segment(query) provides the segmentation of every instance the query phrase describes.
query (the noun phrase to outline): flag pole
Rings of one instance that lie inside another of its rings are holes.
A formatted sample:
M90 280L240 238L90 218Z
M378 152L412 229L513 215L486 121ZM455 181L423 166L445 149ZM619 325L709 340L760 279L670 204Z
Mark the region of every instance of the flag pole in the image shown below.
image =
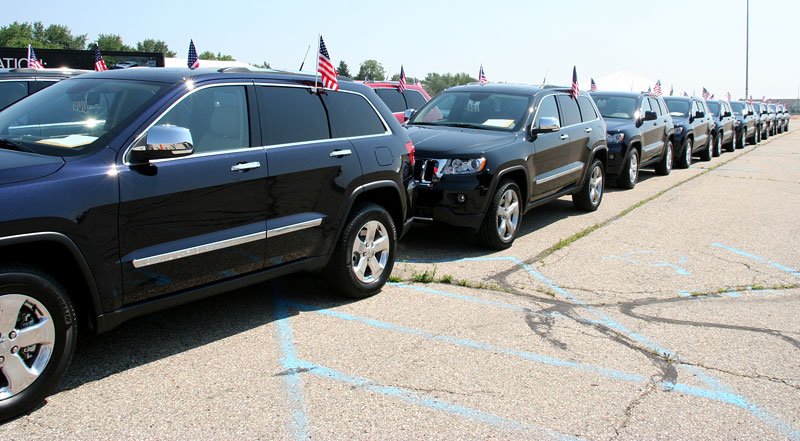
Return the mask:
M317 40L318 44L318 48L316 58L315 78L314 89L315 94L317 91L317 85L319 70L319 54L320 50L321 34L318 34L318 38Z

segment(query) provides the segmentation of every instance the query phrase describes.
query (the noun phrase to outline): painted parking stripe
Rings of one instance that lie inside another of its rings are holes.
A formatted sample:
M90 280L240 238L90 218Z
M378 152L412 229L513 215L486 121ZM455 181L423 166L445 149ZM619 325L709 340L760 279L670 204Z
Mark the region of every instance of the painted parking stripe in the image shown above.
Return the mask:
M289 320L291 315L288 306L275 297L277 335L281 351L281 365L284 370L283 375L287 397L289 401L292 416L292 420L289 425L289 431L295 440L309 440L309 426L303 393L301 376L295 374L300 372L301 367L297 364L292 330Z
M800 277L800 271L795 269L773 261L771 261L763 257L749 253L745 251L726 245L719 243L712 243L711 245L718 248L761 262L771 266L783 272Z

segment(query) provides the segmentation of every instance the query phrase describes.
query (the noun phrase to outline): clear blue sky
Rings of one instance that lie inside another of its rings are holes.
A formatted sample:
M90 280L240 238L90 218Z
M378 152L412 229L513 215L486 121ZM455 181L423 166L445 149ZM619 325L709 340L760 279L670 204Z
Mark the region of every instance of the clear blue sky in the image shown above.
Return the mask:
M91 41L100 33L117 33L129 44L148 38L164 39L180 58L186 56L189 38L193 38L199 51L209 50L233 55L237 60L258 63L268 60L274 68L297 69L309 44L313 44L308 62L312 63L317 33L322 33L335 64L344 59L354 72L364 59L378 59L390 74L398 72L402 62L408 76L424 77L427 72L466 72L476 77L480 63L491 81L540 83L547 69L549 82L568 84L573 65L577 65L581 86L587 89L589 80L625 69L654 80L661 78L665 93L673 83L677 93L708 88L720 97L728 91L735 97L744 95L745 0L675 0L658 3L638 0L480 1L466 0L458 2L361 1L323 2L316 0L286 2L231 0L220 2L152 0L124 1L70 0L39 0L33 4L16 0L3 0L1 26L16 21L41 21L47 24L65 24L78 34L86 33ZM796 0L751 0L750 67L750 90L753 97L797 98L800 81L800 3Z

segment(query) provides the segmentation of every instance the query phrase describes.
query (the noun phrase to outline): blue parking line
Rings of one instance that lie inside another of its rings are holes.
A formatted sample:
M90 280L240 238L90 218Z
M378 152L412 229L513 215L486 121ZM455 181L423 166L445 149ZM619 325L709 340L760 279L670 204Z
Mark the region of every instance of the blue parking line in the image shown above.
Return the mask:
M726 250L739 255L745 257L767 264L783 272L800 277L800 271L795 269L767 259L730 246L719 243L712 243L711 245L718 248Z
M297 375L302 367L297 361L292 330L289 320L291 315L287 304L276 297L275 301L276 313L276 324L281 353L281 365L284 370L284 379L286 391L290 404L292 415L292 420L290 426L290 430L295 440L307 440L309 436L309 424L306 411L301 378Z

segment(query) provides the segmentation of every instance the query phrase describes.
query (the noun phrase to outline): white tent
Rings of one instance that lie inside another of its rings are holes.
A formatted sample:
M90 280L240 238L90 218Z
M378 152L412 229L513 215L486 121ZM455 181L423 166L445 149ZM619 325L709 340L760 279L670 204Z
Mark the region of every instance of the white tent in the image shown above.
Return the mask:
M598 91L645 91L654 86L656 82L629 71L622 70L603 77L596 78L595 81L597 85Z
M247 67L251 65L246 63L235 61L202 60L200 60L201 67L213 68L236 67ZM175 58L165 57L165 67L187 67L187 62L186 58Z

